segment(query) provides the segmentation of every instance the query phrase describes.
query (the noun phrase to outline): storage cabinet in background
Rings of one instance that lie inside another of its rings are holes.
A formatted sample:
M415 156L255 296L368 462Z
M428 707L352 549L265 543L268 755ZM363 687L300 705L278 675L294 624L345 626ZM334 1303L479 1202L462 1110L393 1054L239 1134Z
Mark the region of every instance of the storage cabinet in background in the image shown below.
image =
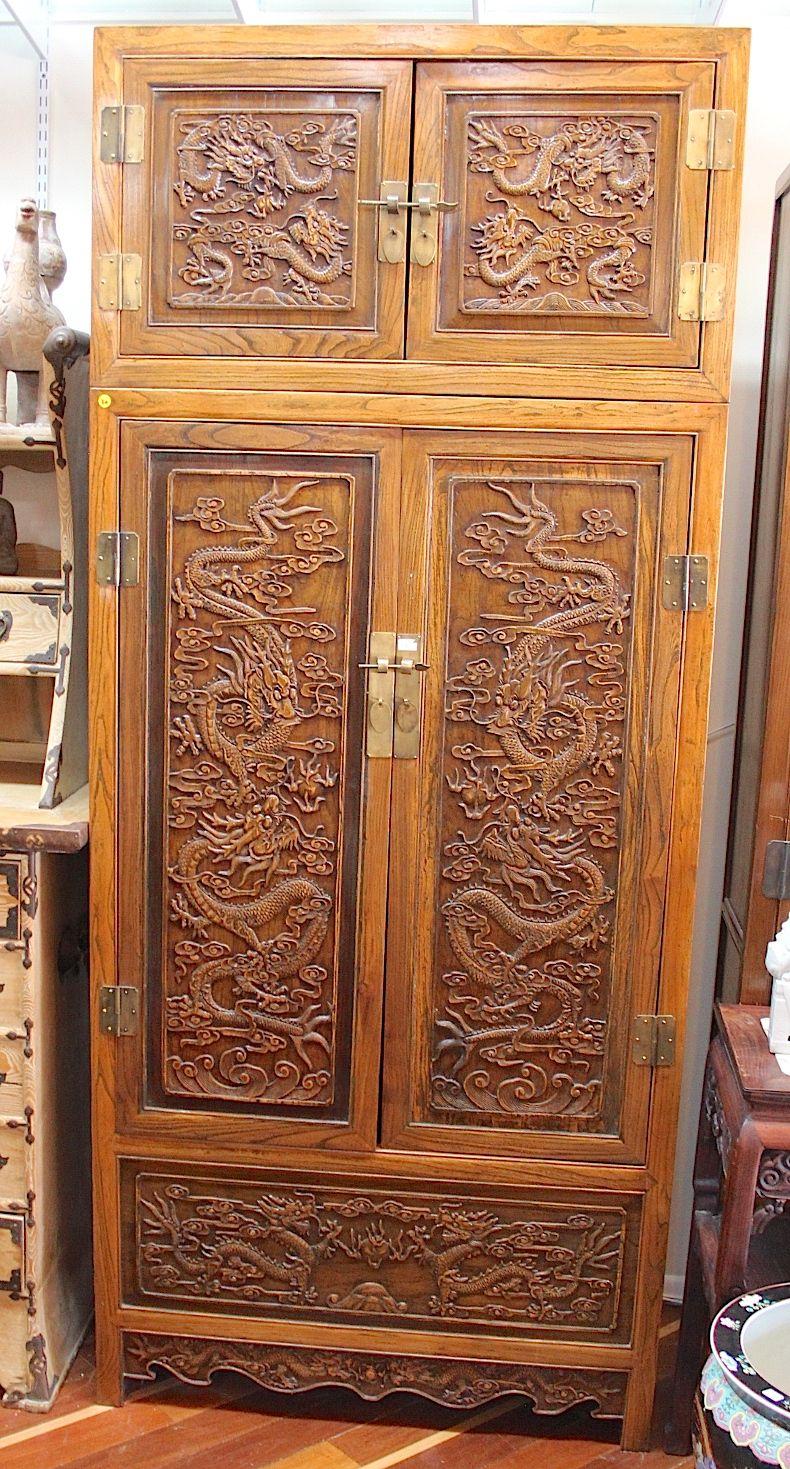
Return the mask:
M458 1405L521 1389L542 1412L581 1402L624 1421L624 1443L643 1443L650 1419L688 963L723 449L744 37L726 32L431 29L203 32L144 31L99 33L96 105L122 107L124 140L98 143L94 528L121 530L119 587L96 588L93 658L97 1139L118 1161L99 1184L98 1319L102 1392L164 1365L194 1381L231 1366L280 1389L341 1382L373 1397L403 1387ZM700 163L696 128L712 130Z

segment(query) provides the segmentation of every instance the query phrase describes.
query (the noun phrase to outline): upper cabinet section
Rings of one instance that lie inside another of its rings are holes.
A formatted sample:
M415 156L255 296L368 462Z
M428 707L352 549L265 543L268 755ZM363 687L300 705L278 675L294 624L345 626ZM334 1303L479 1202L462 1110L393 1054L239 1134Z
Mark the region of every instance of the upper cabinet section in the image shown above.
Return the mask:
M97 38L95 369L101 385L266 388L276 360L278 386L378 391L675 399L727 397L746 70L744 32L668 29L425 27L135 29L99 31Z
M712 64L472 63L421 65L417 73L414 169L417 179L436 179L449 206L439 216L440 245L430 270L414 270L410 294L408 354L419 358L482 362L696 367L699 357L701 322L682 319L678 310L681 264L705 259L708 172L684 164L690 113L712 106L715 68Z

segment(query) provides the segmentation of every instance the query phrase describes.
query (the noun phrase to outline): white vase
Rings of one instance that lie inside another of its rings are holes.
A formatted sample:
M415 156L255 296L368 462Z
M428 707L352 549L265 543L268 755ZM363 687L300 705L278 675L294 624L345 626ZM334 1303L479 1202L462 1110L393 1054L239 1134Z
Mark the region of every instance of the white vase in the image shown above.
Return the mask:
M66 273L67 259L57 232L55 211L42 209L39 213L39 255L41 275L51 295L62 283Z

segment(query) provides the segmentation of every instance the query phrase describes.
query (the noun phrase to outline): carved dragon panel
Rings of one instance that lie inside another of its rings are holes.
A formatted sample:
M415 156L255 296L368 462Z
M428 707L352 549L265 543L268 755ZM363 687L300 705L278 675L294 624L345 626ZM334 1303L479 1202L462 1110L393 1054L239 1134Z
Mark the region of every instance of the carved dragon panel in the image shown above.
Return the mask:
M176 110L172 113L170 151L172 176L169 304L174 307L244 307L261 314L273 309L348 310L353 306L358 174L359 119L356 110L324 110L305 101L297 112L287 103L242 111Z
M639 488L635 483L568 477L515 477L505 473L495 479L455 476L450 487L449 571L440 864L433 1011L431 1025L429 1106L434 1120L444 1123L497 1122L500 1126L590 1124L602 1115L620 851L630 669L630 624Z
M655 224L655 161L660 117L650 113L582 113L542 112L514 106L508 112L467 112L465 199L463 221L463 275L460 306L464 313L482 313L646 317L651 314L652 264Z
M452 1322L483 1328L497 1321L513 1329L568 1329L578 1338L621 1336L629 1327L619 1319L620 1285L626 1251L636 1246L635 1215L616 1205L532 1202L526 1204L487 1199L311 1187L273 1187L267 1182L220 1183L211 1179L172 1179L145 1173L137 1177L134 1208L140 1294L186 1303L225 1303L260 1309L270 1316L299 1315L360 1318L433 1327Z
M347 1386L365 1400L377 1400L395 1391L412 1391L447 1406L469 1409L506 1393L520 1393L530 1399L536 1413L555 1414L581 1404L591 1404L593 1417L622 1417L625 1401L626 1373L591 1368L541 1367L519 1363L464 1360L341 1350L283 1346L251 1341L229 1341L125 1332L123 1338L125 1374L134 1379L152 1379L158 1366L189 1383L208 1384L216 1373L232 1370L242 1373L269 1390L295 1392L328 1385Z
M169 1095L318 1108L333 1102L336 1077L340 880L338 856L343 782L342 767L349 629L348 582L354 478L332 471L303 472L279 466L271 472L174 471L170 477L171 570L166 709L169 748L164 775L166 809L164 951L162 990L163 1085Z

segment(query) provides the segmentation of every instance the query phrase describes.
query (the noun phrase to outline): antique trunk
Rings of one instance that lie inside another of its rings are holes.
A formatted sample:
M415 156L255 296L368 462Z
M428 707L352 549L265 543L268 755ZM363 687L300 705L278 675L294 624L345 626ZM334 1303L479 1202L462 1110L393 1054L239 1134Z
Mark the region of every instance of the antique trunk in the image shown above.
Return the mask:
M93 940L99 1372L106 1399L161 1365L194 1382L230 1366L282 1391L340 1382L371 1398L403 1387L460 1407L519 1390L545 1413L578 1403L622 1420L625 1445L643 1444L650 1420L685 1010L724 447L746 54L744 34L722 31L427 27L190 30L108 31L97 34L93 532L115 534L113 571L93 590Z

